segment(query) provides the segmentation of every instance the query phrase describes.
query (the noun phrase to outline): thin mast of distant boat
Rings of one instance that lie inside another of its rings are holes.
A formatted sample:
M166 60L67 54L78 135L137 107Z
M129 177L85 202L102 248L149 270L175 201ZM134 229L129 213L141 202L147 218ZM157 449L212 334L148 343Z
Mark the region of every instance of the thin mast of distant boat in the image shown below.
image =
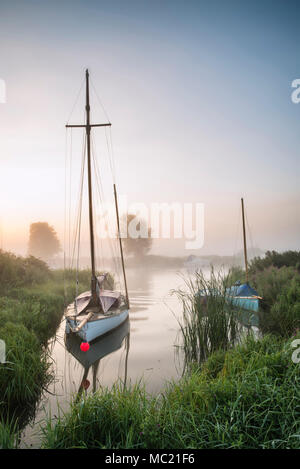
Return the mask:
M116 186L117 185L113 184L114 189L115 207L116 209L117 225L119 242L121 257L124 280L126 296L127 306L129 309L129 297L128 293L126 277L124 261L122 243L120 229L119 215L118 206L118 202L117 195Z
M85 105L86 113L86 124L72 125L66 125L66 127L77 127L86 129L87 149L88 175L88 188L89 210L89 216L90 238L91 262L92 277L91 280L91 290L93 301L97 304L96 283L95 259L94 236L93 211L92 194L92 185L91 162L91 154L90 133L92 127L100 127L111 126L111 123L97 124L90 124L90 114L89 91L89 73L86 69L86 107Z
M245 225L245 221L244 206L244 202L243 198L241 198L242 212L243 229L243 233L244 251L245 268L246 274L246 282L248 285L248 268L247 251L246 232Z

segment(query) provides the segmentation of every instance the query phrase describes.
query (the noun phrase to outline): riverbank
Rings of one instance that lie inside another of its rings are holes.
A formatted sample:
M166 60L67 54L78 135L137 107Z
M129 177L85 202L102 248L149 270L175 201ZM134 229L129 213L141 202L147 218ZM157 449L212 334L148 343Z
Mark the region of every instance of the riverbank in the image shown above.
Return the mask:
M75 283L71 281L75 272L51 271L45 263L33 257L24 258L5 252L0 252L0 338L5 342L6 354L5 363L0 363L0 417L2 424L1 432L7 433L7 428L20 429L31 419L35 412L35 408L43 391L47 388L53 377L50 358L47 349L47 342L55 333L61 321L63 313L65 299L70 301L75 293ZM79 281L79 288L86 289L89 284L89 272L80 272Z
M105 389L71 406L70 411L54 420L49 420L42 425L42 447L54 449L63 448L126 448L130 449L149 448L163 449L196 448L268 448L300 448L300 422L299 417L300 379L299 364L293 363L291 342L271 336L267 336L258 341L249 336L244 343L226 352L216 352L200 367L176 383L171 383L157 398L147 394L142 385L136 385L123 389L121 383L110 390Z
M200 353L190 354L189 365L183 378L174 380L160 389L159 393L147 393L144 384L135 384L135 379L124 389L123 384L105 387L76 404L66 407L59 417L43 421L39 445L45 448L63 448L77 446L91 448L243 448L299 448L299 364L293 362L292 356L295 351L292 345L293 340L299 337L299 270L295 262L277 267L268 261L267 265L256 264L250 268L251 281L264 298L264 303L260 313L262 339L256 340L250 334L241 345L223 340L227 335L229 322L224 328L218 300L211 312L214 325L212 329L214 336L202 335L209 345L213 336L215 343L214 348L207 349L204 361ZM43 376L49 376L50 369L43 368L49 361L43 363L44 341L49 324L46 312L54 311L49 316L55 328L55 313L59 304L55 302L55 295L63 296L63 273L58 271L46 278L39 274L43 281L10 287L4 301L7 309L11 311L6 320L17 315L27 345L22 348L19 342L15 342L15 351L19 353L20 370L16 366L10 379L15 379L17 371L24 372L23 354L34 363L33 357L39 361ZM20 428L15 425L16 419L7 420L3 412L1 416L0 437L0 447L16 447ZM34 383L42 382L37 365L28 389L34 390ZM34 321L33 304L38 312L37 318L43 318L43 304L45 308L45 324L41 327L40 320ZM231 273L230 282L236 278L243 279L244 272L236 270ZM135 328L140 323L133 320L139 319L138 312L133 309L132 319ZM19 337L20 327L16 336L16 325L10 326L12 337ZM157 323L154 330L148 331L150 347L157 327ZM21 392L17 395L18 387L12 384L11 388L21 401ZM187 351L196 344L194 339L187 342ZM32 411L39 396L39 387L31 406ZM155 301L152 313L161 314ZM147 273L146 269L142 278L147 285L153 282L144 278ZM43 295L52 295L48 303ZM6 310L2 305L0 315ZM87 275L83 271L81 281ZM140 338L145 344L145 335ZM143 370L147 367L143 359ZM141 298L145 302L144 291ZM195 308L196 316L200 312ZM34 353L30 356L30 347ZM26 382L27 376L19 390ZM7 408L11 407L7 400Z

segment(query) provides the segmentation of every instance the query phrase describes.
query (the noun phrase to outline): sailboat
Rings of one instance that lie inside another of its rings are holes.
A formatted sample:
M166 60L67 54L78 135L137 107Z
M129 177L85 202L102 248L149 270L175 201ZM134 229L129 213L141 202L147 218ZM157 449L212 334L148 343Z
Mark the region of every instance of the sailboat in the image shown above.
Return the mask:
M84 128L86 132L86 140L88 184L89 220L90 246L91 276L91 288L77 296L72 303L68 305L64 313L66 321L66 334L77 334L84 342L89 342L111 331L122 324L129 317L129 302L120 230L117 193L115 184L113 185L117 223L117 228L126 296L122 295L119 291L105 289L105 285L108 274L96 275L95 260L95 251L93 201L93 183L91 157L91 131L93 127L102 127L111 126L111 122L100 124L94 124L90 123L89 73L87 69L86 70L85 78L86 86L86 103L85 107L86 115L86 120L85 124L73 125L65 125L69 127Z
M236 306L242 310L240 314L241 320L245 325L258 326L258 319L259 303L262 298L258 294L254 288L249 285L248 258L247 260L247 246L246 233L245 222L244 201L241 197L242 214L243 232L244 258L246 278L246 282L242 284L240 281L236 282L233 286L227 288L227 296L232 305Z
M248 260L247 257L247 246L244 209L244 201L241 197L243 232L244 254L246 278L246 282L242 284L239 280L232 286L225 289L225 301L233 307L236 311L237 316L240 323L247 327L252 326L258 327L259 323L259 319L258 315L261 297L258 294L255 289L249 285ZM195 297L196 301L199 301L205 309L209 295L223 296L223 291L217 289L212 291L201 290L196 293Z

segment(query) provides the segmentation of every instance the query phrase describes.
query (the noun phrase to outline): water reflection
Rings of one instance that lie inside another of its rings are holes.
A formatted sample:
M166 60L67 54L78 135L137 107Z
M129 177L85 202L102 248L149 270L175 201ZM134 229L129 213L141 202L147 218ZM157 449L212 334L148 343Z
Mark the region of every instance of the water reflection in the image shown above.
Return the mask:
M153 304L153 298L150 297L152 278L153 274L151 270L147 269L143 269L139 268L133 269L127 269L127 280L128 286L130 293L130 308L131 320L133 321L137 320L135 313L139 313L143 311L147 311L149 304ZM149 318L144 315L142 319L139 316L139 320L147 320Z
M84 352L79 348L82 341L77 335L69 334L65 335L65 345L68 352L80 363L83 368L83 375L81 379L77 393L77 398L79 398L83 392L87 392L90 387L90 382L88 379L90 369L92 369L92 392L95 392L99 383L98 378L98 372L101 359L109 355L122 347L124 340L126 353L124 375L123 382L125 387L127 378L128 358L130 339L130 322L129 319L109 333L91 342L89 350Z

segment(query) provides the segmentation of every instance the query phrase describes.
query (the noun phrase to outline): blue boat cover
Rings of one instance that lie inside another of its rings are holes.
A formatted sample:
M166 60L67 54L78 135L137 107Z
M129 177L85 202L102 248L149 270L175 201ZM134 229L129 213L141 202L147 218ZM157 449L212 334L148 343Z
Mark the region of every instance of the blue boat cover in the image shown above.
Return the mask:
M259 296L257 292L249 285L246 283L244 284L236 284L233 286L227 289L227 291L230 295L235 296L246 297L255 296Z
M250 286L246 283L242 285L240 282L236 282L236 284L226 289L226 301L235 306L242 309L239 314L240 314L240 319L243 324L246 325L258 326L258 318L257 314L253 314L247 313L247 311L251 312L258 313L259 309L259 296L257 292ZM197 292L195 296L205 297L206 296L222 294L216 290L209 291L201 290Z

